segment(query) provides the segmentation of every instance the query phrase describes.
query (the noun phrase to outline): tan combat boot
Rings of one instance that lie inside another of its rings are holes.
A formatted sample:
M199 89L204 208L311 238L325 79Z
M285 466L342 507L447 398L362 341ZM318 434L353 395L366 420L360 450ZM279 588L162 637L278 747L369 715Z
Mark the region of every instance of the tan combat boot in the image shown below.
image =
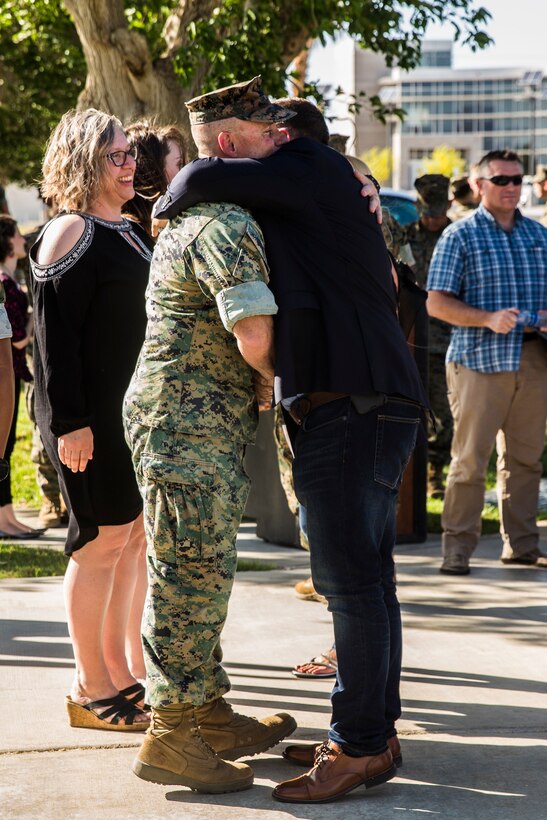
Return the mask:
M238 758L251 756L264 752L295 731L297 724L293 717L286 713L281 713L267 717L261 720L236 713L224 698L220 698L195 709L196 718L201 735L220 757L226 760L234 760Z
M133 764L133 772L142 779L164 785L182 785L198 792L216 794L243 790L251 787L253 782L253 772L249 766L239 763L228 763L218 757L202 737L196 725L193 706L184 704L176 704L170 706L152 710L152 724L146 735L138 755Z
M39 513L38 520L39 527L46 528L55 528L61 526L61 513L60 506L49 500L45 499L43 502Z

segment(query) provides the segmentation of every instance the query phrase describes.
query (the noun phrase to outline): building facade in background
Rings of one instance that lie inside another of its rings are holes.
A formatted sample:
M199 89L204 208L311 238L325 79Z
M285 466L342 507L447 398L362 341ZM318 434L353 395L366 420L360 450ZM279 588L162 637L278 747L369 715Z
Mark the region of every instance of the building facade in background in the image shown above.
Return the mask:
M333 70L342 65L346 68L344 76L332 83L329 75L330 94L337 84L343 87L348 96L358 95L361 90L369 94L378 94L389 106L403 108L407 113L403 123L393 116L385 127L372 117L364 106L357 114L345 114L345 119L332 128L350 134L349 152L359 155L372 146L393 148L393 187L407 189L411 188L423 162L438 145L448 145L460 151L469 166L490 150L505 148L517 151L523 158L525 173L532 174L537 164L547 164L547 77L539 67L464 69L452 69L452 41L424 41L421 67L409 72L388 68L381 56L362 49L348 39L335 44L335 48L344 52L344 58L329 62Z

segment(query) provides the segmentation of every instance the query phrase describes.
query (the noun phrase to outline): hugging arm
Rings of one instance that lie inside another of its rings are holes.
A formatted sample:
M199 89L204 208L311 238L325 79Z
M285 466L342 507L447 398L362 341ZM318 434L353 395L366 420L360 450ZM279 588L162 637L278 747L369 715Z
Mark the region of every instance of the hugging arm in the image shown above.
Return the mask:
M154 219L171 219L191 207L201 202L232 202L248 209L260 209L287 215L300 212L306 206L307 198L297 184L287 177L275 172L262 161L250 159L231 159L209 158L195 161L184 167L176 176L166 192L158 201L154 210Z

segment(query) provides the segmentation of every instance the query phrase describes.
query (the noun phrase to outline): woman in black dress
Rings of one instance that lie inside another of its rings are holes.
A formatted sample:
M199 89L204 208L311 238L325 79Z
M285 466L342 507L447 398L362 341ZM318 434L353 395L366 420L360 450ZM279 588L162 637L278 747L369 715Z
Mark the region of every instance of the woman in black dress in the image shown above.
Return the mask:
M65 578L65 603L76 662L76 674L67 705L71 725L120 730L142 730L148 726L148 715L135 704L143 705L143 688L131 673L125 652L131 604L145 544L141 502L122 428L122 401L144 338L146 320L144 299L152 244L146 233L122 216L123 204L134 196L135 153L116 118L90 109L66 113L51 137L43 167L43 197L56 205L59 215L48 223L31 251L35 321L35 399L37 420L46 448L59 473L61 487L70 515L66 547L70 559Z

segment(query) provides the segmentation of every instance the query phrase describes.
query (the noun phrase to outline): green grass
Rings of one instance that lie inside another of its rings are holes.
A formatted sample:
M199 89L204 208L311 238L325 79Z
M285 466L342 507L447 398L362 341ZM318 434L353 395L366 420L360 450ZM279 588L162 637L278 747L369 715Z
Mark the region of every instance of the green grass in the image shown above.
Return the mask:
M62 551L54 549L45 549L1 542L0 547L0 578L19 578L30 577L34 578L64 575L68 560ZM276 568L276 564L266 561L251 559L238 559L237 572L254 571L268 571Z
M6 543L0 543L0 578L19 578L30 577L34 578L64 575L68 560L63 552L53 549L36 548Z
M31 460L32 438L32 424L27 414L25 398L23 389L20 398L16 442L11 461L11 483L14 505L15 507L40 508L42 503L36 480L36 471L35 466Z
M260 560L239 558L237 565L237 572L256 571L270 571L276 569L278 566L274 563Z

